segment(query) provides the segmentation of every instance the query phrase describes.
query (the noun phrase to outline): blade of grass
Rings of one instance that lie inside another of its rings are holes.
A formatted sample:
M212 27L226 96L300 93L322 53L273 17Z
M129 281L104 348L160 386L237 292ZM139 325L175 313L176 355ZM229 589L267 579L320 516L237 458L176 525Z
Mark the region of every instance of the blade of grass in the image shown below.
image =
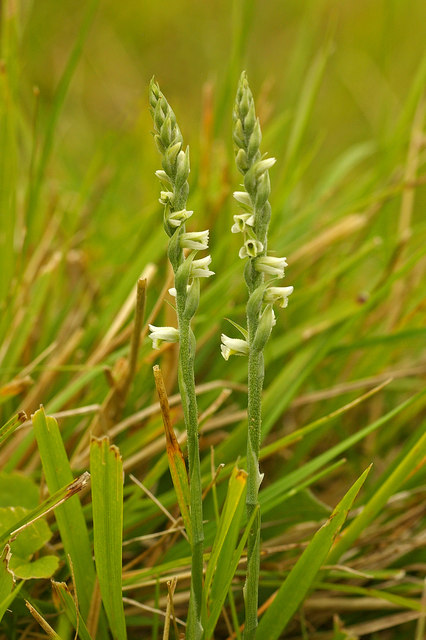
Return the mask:
M234 467L229 481L227 494L220 518L205 576L203 606L203 627L207 623L209 607L211 603L216 601L215 594L224 594L223 602L226 596L224 589L226 584L227 572L234 553L244 507L247 479L247 472Z
M80 640L93 640L89 633L80 612L77 611L76 604L66 584L52 581L52 585L54 601L56 600L56 606L66 613L65 614L77 633Z
M24 423L27 419L25 412L21 411L19 413L8 420L0 429L0 445L15 431L17 427Z
M231 560L225 569L220 582L221 590L212 594L212 604L205 631L206 640L210 638L214 632L223 604L228 593L234 576L244 549L246 545L249 533L253 523L257 515L258 508L256 508L248 521L246 527L238 545L233 554Z
M126 640L127 636L122 596L122 540L123 518L123 476L122 461L118 448L109 444L109 438L97 439L93 437L90 448L90 467L92 478L92 497L94 544L95 559L98 579L103 602L113 636L116 640Z
M319 570L326 559L332 545L347 516L349 511L371 468L368 467L345 495L336 507L328 520L317 532L276 594L266 612L260 620L257 636L263 640L277 640L300 605L311 587Z
M389 499L410 475L415 472L418 467L424 464L426 452L426 433L424 433L392 473L378 489L374 495L366 504L361 512L344 531L342 535L331 552L327 561L330 564L336 563L343 554L347 551L362 532L374 519L386 504Z
M70 556L75 576L76 588L83 617L85 620L90 610L90 606L95 580L95 573L87 527L80 502L77 498L59 508L55 515L58 525L66 556ZM57 421L53 418L45 415L44 409L40 408L32 417L34 432L48 488L51 493L57 490L63 485L72 481L73 477Z

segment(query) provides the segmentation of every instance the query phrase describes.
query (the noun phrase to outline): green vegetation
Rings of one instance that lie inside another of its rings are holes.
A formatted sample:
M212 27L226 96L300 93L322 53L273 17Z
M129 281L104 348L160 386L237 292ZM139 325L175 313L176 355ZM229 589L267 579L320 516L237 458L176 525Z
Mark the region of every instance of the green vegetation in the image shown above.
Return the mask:
M5 0L0 6L0 639L48 637L72 640L159 638L338 640L422 640L425 627L424 565L426 416L425 169L426 58L423 54L422 2L357 3L235 0L231 3L168 2L167 10L131 0L121 4L106 0L29 3ZM233 223L243 230L248 265L254 265L250 241L268 245L267 279L284 270L294 292L271 332L272 308L258 306L245 334L247 293L263 287L263 276L238 260L242 235L230 233ZM259 154L260 128L252 145L244 128L245 106L231 120L240 74L246 68L263 136L261 150L276 158L274 166ZM256 378L254 414L263 403L261 429L247 448L247 395ZM245 180L241 188L234 160L235 145L263 169L265 186L250 182L250 168L239 151L236 162ZM197 259L177 239L207 245L201 229L210 229L209 258ZM222 340L222 354L252 346L247 381L247 358L221 358L221 333L247 339ZM257 197L260 214L252 235L249 208ZM256 329L267 325L267 340L256 342ZM243 588L251 567L252 586L246 589L247 624ZM148 85L154 73L174 111L154 83ZM183 142L191 147L191 174ZM153 127L163 166L150 133ZM263 392L259 375L265 360Z

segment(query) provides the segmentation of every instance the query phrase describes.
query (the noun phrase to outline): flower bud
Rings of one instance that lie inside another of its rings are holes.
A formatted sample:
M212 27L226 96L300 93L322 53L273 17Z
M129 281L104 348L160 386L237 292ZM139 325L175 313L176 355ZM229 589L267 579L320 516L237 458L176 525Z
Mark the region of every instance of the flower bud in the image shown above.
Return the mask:
M235 159L236 165L239 171L244 174L247 170L249 166L248 164L247 155L244 149L240 148L237 154Z
M176 165L176 176L175 180L176 184L176 188L180 188L184 184L187 179L190 172L189 151L189 147L187 147L185 152L182 150L180 150L177 156Z
M156 176L161 182L166 184L172 186L171 180L170 179L166 172L163 170L157 170L155 173Z
M273 327L276 323L275 316L271 304L266 306L266 307L260 318L258 326L253 340L252 347L254 350L261 351L263 350L270 336Z
M232 193L235 200L244 206L247 207L251 208L252 206L252 202L249 194L245 191L236 191Z
M199 304L200 294L200 282L198 278L194 279L187 292L187 296L185 304L184 314L187 319L191 319L195 314L197 310Z
M271 168L276 162L276 158L270 157L272 158L264 158L263 160L259 160L254 166L254 171L256 179L259 179L259 177Z

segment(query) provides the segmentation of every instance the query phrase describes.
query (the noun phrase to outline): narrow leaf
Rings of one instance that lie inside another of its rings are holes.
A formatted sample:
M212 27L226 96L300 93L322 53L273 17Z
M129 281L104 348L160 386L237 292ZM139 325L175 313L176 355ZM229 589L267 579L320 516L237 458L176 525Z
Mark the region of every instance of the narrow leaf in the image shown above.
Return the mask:
M16 415L14 416L0 428L0 446L16 429L16 428L26 421L27 417L25 412L21 411Z
M89 612L93 589L95 581L95 573L90 542L80 501L75 497L57 509L55 515L58 525L66 556L71 558L78 597L83 617L86 619ZM54 418L45 415L44 409L40 408L32 417L34 431L49 491L53 493L63 486L69 483L73 484L73 476L57 422Z
M367 503L359 514L344 531L342 535L330 554L327 563L332 564L338 561L342 554L346 552L367 526L373 521L376 516L386 504L389 499L399 488L408 477L422 464L426 461L426 432L423 435L386 480L379 488L374 495Z
M53 597L57 609L63 610L73 627L78 633L80 640L92 640L90 635L80 613L77 610L76 604L66 584L52 581Z
M353 503L369 472L369 466L349 490L337 506L327 521L317 532L276 594L265 614L261 619L258 629L257 636L263 640L277 640L307 594L317 574L325 560L338 532L341 528Z
M105 437L101 439L92 438L90 450L90 466L92 478L92 500L95 560L101 595L113 637L118 640L126 640L127 636L122 596L122 540L123 518L123 474L122 461L118 448L109 444L109 439Z

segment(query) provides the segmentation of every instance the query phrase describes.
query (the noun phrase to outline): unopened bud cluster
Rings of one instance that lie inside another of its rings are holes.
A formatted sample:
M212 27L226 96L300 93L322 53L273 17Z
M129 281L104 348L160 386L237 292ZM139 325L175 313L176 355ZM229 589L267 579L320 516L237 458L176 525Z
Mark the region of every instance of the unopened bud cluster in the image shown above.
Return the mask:
M186 208L189 189L188 178L190 171L189 148L183 149L183 139L173 111L161 91L156 81L152 79L150 84L149 97L150 108L154 126L154 139L162 157L162 169L155 172L162 185L159 201L164 207L164 227L170 239L168 253L175 275L175 285L169 292L177 298L178 314L190 321L197 309L199 300L199 278L208 277L214 273L207 268L211 261L210 255L196 261L196 252L208 250L209 230L186 232L185 222L194 214ZM179 334L169 331L170 327L152 327L150 335L154 348L159 348L162 342L173 342L179 339ZM187 249L187 255L183 253Z

